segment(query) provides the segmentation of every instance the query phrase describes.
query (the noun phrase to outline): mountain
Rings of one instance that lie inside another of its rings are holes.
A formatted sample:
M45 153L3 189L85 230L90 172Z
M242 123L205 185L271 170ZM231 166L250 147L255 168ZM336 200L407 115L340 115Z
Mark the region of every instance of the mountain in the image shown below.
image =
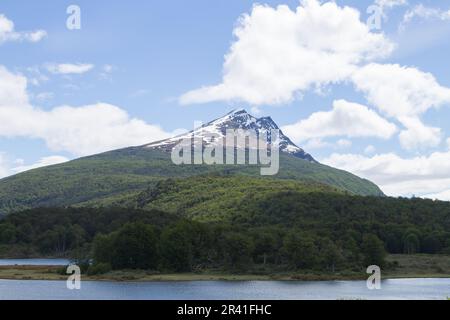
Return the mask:
M218 119L212 121L196 129L184 134L168 139L156 142L143 146L145 148L150 148L167 151L171 151L173 147L185 139L201 138L204 144L207 145L211 143L210 135L214 135L219 139L224 138L227 130L230 129L235 129L252 130L261 134L269 134L272 129L280 130L280 139L279 144L281 152L287 153L304 160L315 163L318 163L312 156L296 145L286 136L283 133L274 121L270 117L256 118L248 113L243 109L237 109Z
M344 171L320 164L311 156L297 146L287 137L281 134L280 169L278 175L261 178L260 167L256 165L241 166L237 165L184 165L178 166L172 163L170 151L172 146L185 136L191 136L195 131L181 136L137 147L131 147L82 158L62 164L36 169L0 180L0 215L36 207L96 206L129 205L143 192L157 185L162 181L169 178L195 179L195 177L207 175L218 176L241 176L275 180L293 180L308 184L322 184L351 194L367 196L383 196L382 191L373 183ZM227 128L240 129L257 128L263 130L279 127L269 118L254 118L243 110L237 110L203 126L203 133L207 130L223 134ZM206 191L209 185L204 185Z

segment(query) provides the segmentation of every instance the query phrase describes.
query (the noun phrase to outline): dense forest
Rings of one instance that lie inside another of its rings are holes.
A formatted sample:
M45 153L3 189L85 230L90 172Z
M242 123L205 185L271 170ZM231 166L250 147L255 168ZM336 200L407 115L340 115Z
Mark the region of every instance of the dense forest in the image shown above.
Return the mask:
M357 272L372 264L385 266L385 253L441 253L450 254L450 203L418 199L401 199L381 197L365 197L329 192L302 192L292 190L277 192L258 199L237 204L239 210L228 212L219 219L220 211L210 220L205 219L208 215L200 215L201 219L182 213L162 211L154 208L130 209L117 207L101 208L43 208L29 210L7 216L0 221L0 256L48 256L69 257L84 261L94 261L87 271L93 274L103 273L113 269L142 269L166 272L192 272L213 269L240 272L280 272L298 270L313 270L323 272L336 272L340 270L352 270ZM157 198L161 195L150 194Z

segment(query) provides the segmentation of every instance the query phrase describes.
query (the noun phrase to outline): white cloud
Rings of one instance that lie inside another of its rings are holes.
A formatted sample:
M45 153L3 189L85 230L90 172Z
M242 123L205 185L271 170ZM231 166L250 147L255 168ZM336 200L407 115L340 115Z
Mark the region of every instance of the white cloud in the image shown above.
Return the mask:
M83 74L87 72L88 72L94 68L94 64L84 64L80 63L76 64L62 63L64 64L47 64L46 67L49 72L56 74L61 74L65 75L70 74Z
M327 142L326 142L319 138L311 138L313 139L309 139L304 146L305 149L308 150L321 149L325 148L329 148L333 147L333 145Z
M47 36L47 32L43 30L39 30L34 32L29 33L25 36L25 40L26 39L32 42L38 42L40 41Z
M6 124L0 128L0 136L15 137L20 136L44 139L51 151L67 151L79 156L92 154L123 147L143 144L169 137L170 135L157 126L149 124L139 119L132 118L123 110L116 106L101 103L79 107L64 106L56 107L50 111L46 111L30 106L18 108L0 107L0 121Z
M396 126L382 118L377 113L362 105L341 100L333 101L333 110L326 112L318 112L314 113L308 118L300 121L292 125L284 126L281 130L298 143L309 139L338 136L355 137L375 137L387 139L393 136L397 131Z
M19 41L38 42L47 36L46 31L42 30L38 30L30 32L16 32L15 27L13 21L9 20L4 14L0 14L0 45L5 42L12 41Z
M115 66L107 64L106 64L102 66L102 69L100 73L99 74L99 78L103 80L112 81L112 75L114 71L116 71L117 68Z
M5 158L4 154L1 151L0 153L0 179L5 177L9 175L10 174L10 170L9 165Z
M377 64L373 63L359 69L353 74L352 78L357 89L365 93L369 102L383 112L392 117L412 116L416 116L424 113L432 107L439 107L450 102L450 89L439 85L439 84L432 74L423 72L415 68L409 67L405 67L395 64Z
M435 19L445 21L450 20L450 10L443 10L439 8L426 7L422 3L414 7L406 12L403 19L403 26L408 23L417 18L422 19Z
M99 103L92 105L80 107L72 107L68 106L58 107L43 115L45 126L43 127L41 136L45 139L50 149L55 150L66 150L78 155L84 155L96 153L117 148L143 144L163 139L169 137L170 135L157 126L148 124L141 120L135 118L131 118L126 112L118 107L112 105Z
M374 4L379 7L382 15L385 20L388 18L386 12L389 10L394 8L394 7L407 5L409 3L405 0L375 0L375 2Z
M350 148L352 145L352 141L345 139L339 139L337 142L337 146L340 148Z
M392 8L396 6L402 6L407 4L408 2L405 0L376 0L375 3L377 5L381 7L382 8Z
M405 67L395 64L386 64L384 65L372 63L359 69L353 74L352 79L357 89L365 94L369 103L388 116L397 119L407 129L402 131L399 137L402 146L407 149L434 147L440 144L441 140L441 129L427 126L421 122L420 116L432 108L437 108L450 103L450 89L442 86L438 83L432 74L423 72L415 68L409 67Z
M21 165L14 168L11 170L15 173L18 173L38 168L59 164L69 161L69 159L65 157L61 156L48 156L40 159L40 160L33 164L29 165Z
M54 93L52 92L42 92L37 94L36 94L34 98L38 101L41 102L49 101L49 100L53 99L54 95Z
M327 148L328 149L334 149L336 150L349 148L353 145L352 141L345 139L340 139L334 143L329 142L324 140L320 138L313 138L308 140L307 141L304 145L303 145L306 150L323 149Z
M411 158L403 158L393 153L377 155L370 157L353 154L334 154L327 158L321 161L325 164L349 171L355 174L375 182L382 188L385 193L392 196L427 196L431 194L437 194L450 191L450 178L448 173L450 172L450 152L435 152L428 156L419 156Z
M281 5L276 8L262 5L255 5L250 14L243 15L234 31L236 39L225 58L222 83L214 86L208 86L185 93L180 99L181 104L203 103L221 100L241 100L253 105L268 104L277 104L287 102L303 91L313 88L318 88L346 79L360 63L387 56L395 46L381 34L370 32L366 24L361 22L359 11L349 7L339 7L335 2L320 3L316 0L304 0L301 5L294 10L285 5Z
M0 65L0 106L22 106L28 104L28 97L26 91L27 84L27 80L24 76L12 74L4 67ZM4 125L4 123L1 124Z
M41 84L46 82L49 81L49 77L41 72L41 71L40 67L36 66L32 66L34 67L28 67L26 70L26 71L28 75L28 82L35 86L40 86Z
M402 117L401 121L407 129L402 131L399 136L400 142L403 148L410 150L420 149L426 147L426 148L435 147L439 146L442 140L442 131L440 128L432 127L427 126L423 124L419 118L411 117Z
M25 165L25 161L23 159L19 159L13 160L4 153L0 152L0 179L9 176L19 173L34 169L52 165L63 163L71 160L62 156L54 155L41 158L35 164Z
M27 82L25 77L13 74L0 65L0 124L0 137L26 137L43 139L52 151L67 151L78 156L87 155L123 147L143 144L169 137L169 133L164 132L160 127L129 116L126 111L116 106L104 103L99 103L80 107L64 106L56 107L49 111L40 109L29 104L26 90Z
M446 190L438 193L424 195L423 197L426 198L435 200L450 201L450 190Z
M251 109L251 113L255 115L259 115L263 112L262 111L258 106L252 106Z

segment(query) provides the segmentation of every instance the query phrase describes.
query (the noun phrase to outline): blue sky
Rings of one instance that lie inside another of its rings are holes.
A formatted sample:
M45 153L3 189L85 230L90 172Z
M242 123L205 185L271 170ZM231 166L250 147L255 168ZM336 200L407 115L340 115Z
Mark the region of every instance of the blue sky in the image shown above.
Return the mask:
M332 7L325 1L264 1L256 8L253 1L194 0L190 1L51 1L3 0L0 5L0 62L0 176L6 176L30 168L124 146L141 144L171 135L182 129L191 129L195 120L207 121L220 116L237 107L243 107L257 116L270 115L300 146L324 163L345 169L375 181L387 194L450 199L450 156L447 140L450 136L450 80L449 67L450 5L441 1L385 0L363 1L337 1ZM81 30L70 30L66 28L67 6L77 4L81 10ZM375 4L383 13L379 30L364 30L368 17L367 8ZM408 100L401 113L392 101L401 101ZM359 20L346 10L346 6L360 12ZM323 53L331 67L320 68ZM393 79L404 79L402 83L385 84ZM338 22L332 33L328 29L334 20ZM417 87L416 91L404 90L405 86ZM246 13L247 24L238 21ZM258 50L277 46L277 50ZM230 62L224 67L226 53ZM233 35L233 31L240 31L242 36ZM395 86L401 89L389 92Z

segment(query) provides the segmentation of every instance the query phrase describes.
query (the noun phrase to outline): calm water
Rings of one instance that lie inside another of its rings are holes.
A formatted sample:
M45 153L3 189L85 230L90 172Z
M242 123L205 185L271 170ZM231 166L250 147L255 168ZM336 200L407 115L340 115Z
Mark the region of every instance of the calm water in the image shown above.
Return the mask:
M31 265L40 266L44 265L51 266L62 266L67 265L71 262L70 261L65 259L0 259L0 266L24 266Z
M27 299L76 300L91 299L100 300L104 299L123 300L156 300L160 299L177 300L229 300L233 299L240 300L246 299L265 300L274 299L299 300L322 299L330 300L341 299L444 299L450 295L450 279L404 279L400 280L387 280L382 283L382 290L369 291L364 281L303 282L256 281L244 282L225 282L221 281L191 282L157 282L147 283L82 282L81 290L75 291L67 290L65 281L14 281L0 280L0 299Z
M144 283L126 282L104 282L82 281L81 290L72 291L67 289L65 281L26 281L0 280L0 300L13 299L81 300L85 299L108 300L156 300L160 299L177 300L243 300L247 299L262 300L280 299L295 300L325 299L329 300L342 299L446 299L450 294L450 279L400 279L383 281L381 290L371 291L367 289L365 281L296 282L266 281L228 282L221 281L165 282L148 282ZM24 260L16 259L10 260L0 259L0 265L67 265L70 261L62 259L28 259Z

